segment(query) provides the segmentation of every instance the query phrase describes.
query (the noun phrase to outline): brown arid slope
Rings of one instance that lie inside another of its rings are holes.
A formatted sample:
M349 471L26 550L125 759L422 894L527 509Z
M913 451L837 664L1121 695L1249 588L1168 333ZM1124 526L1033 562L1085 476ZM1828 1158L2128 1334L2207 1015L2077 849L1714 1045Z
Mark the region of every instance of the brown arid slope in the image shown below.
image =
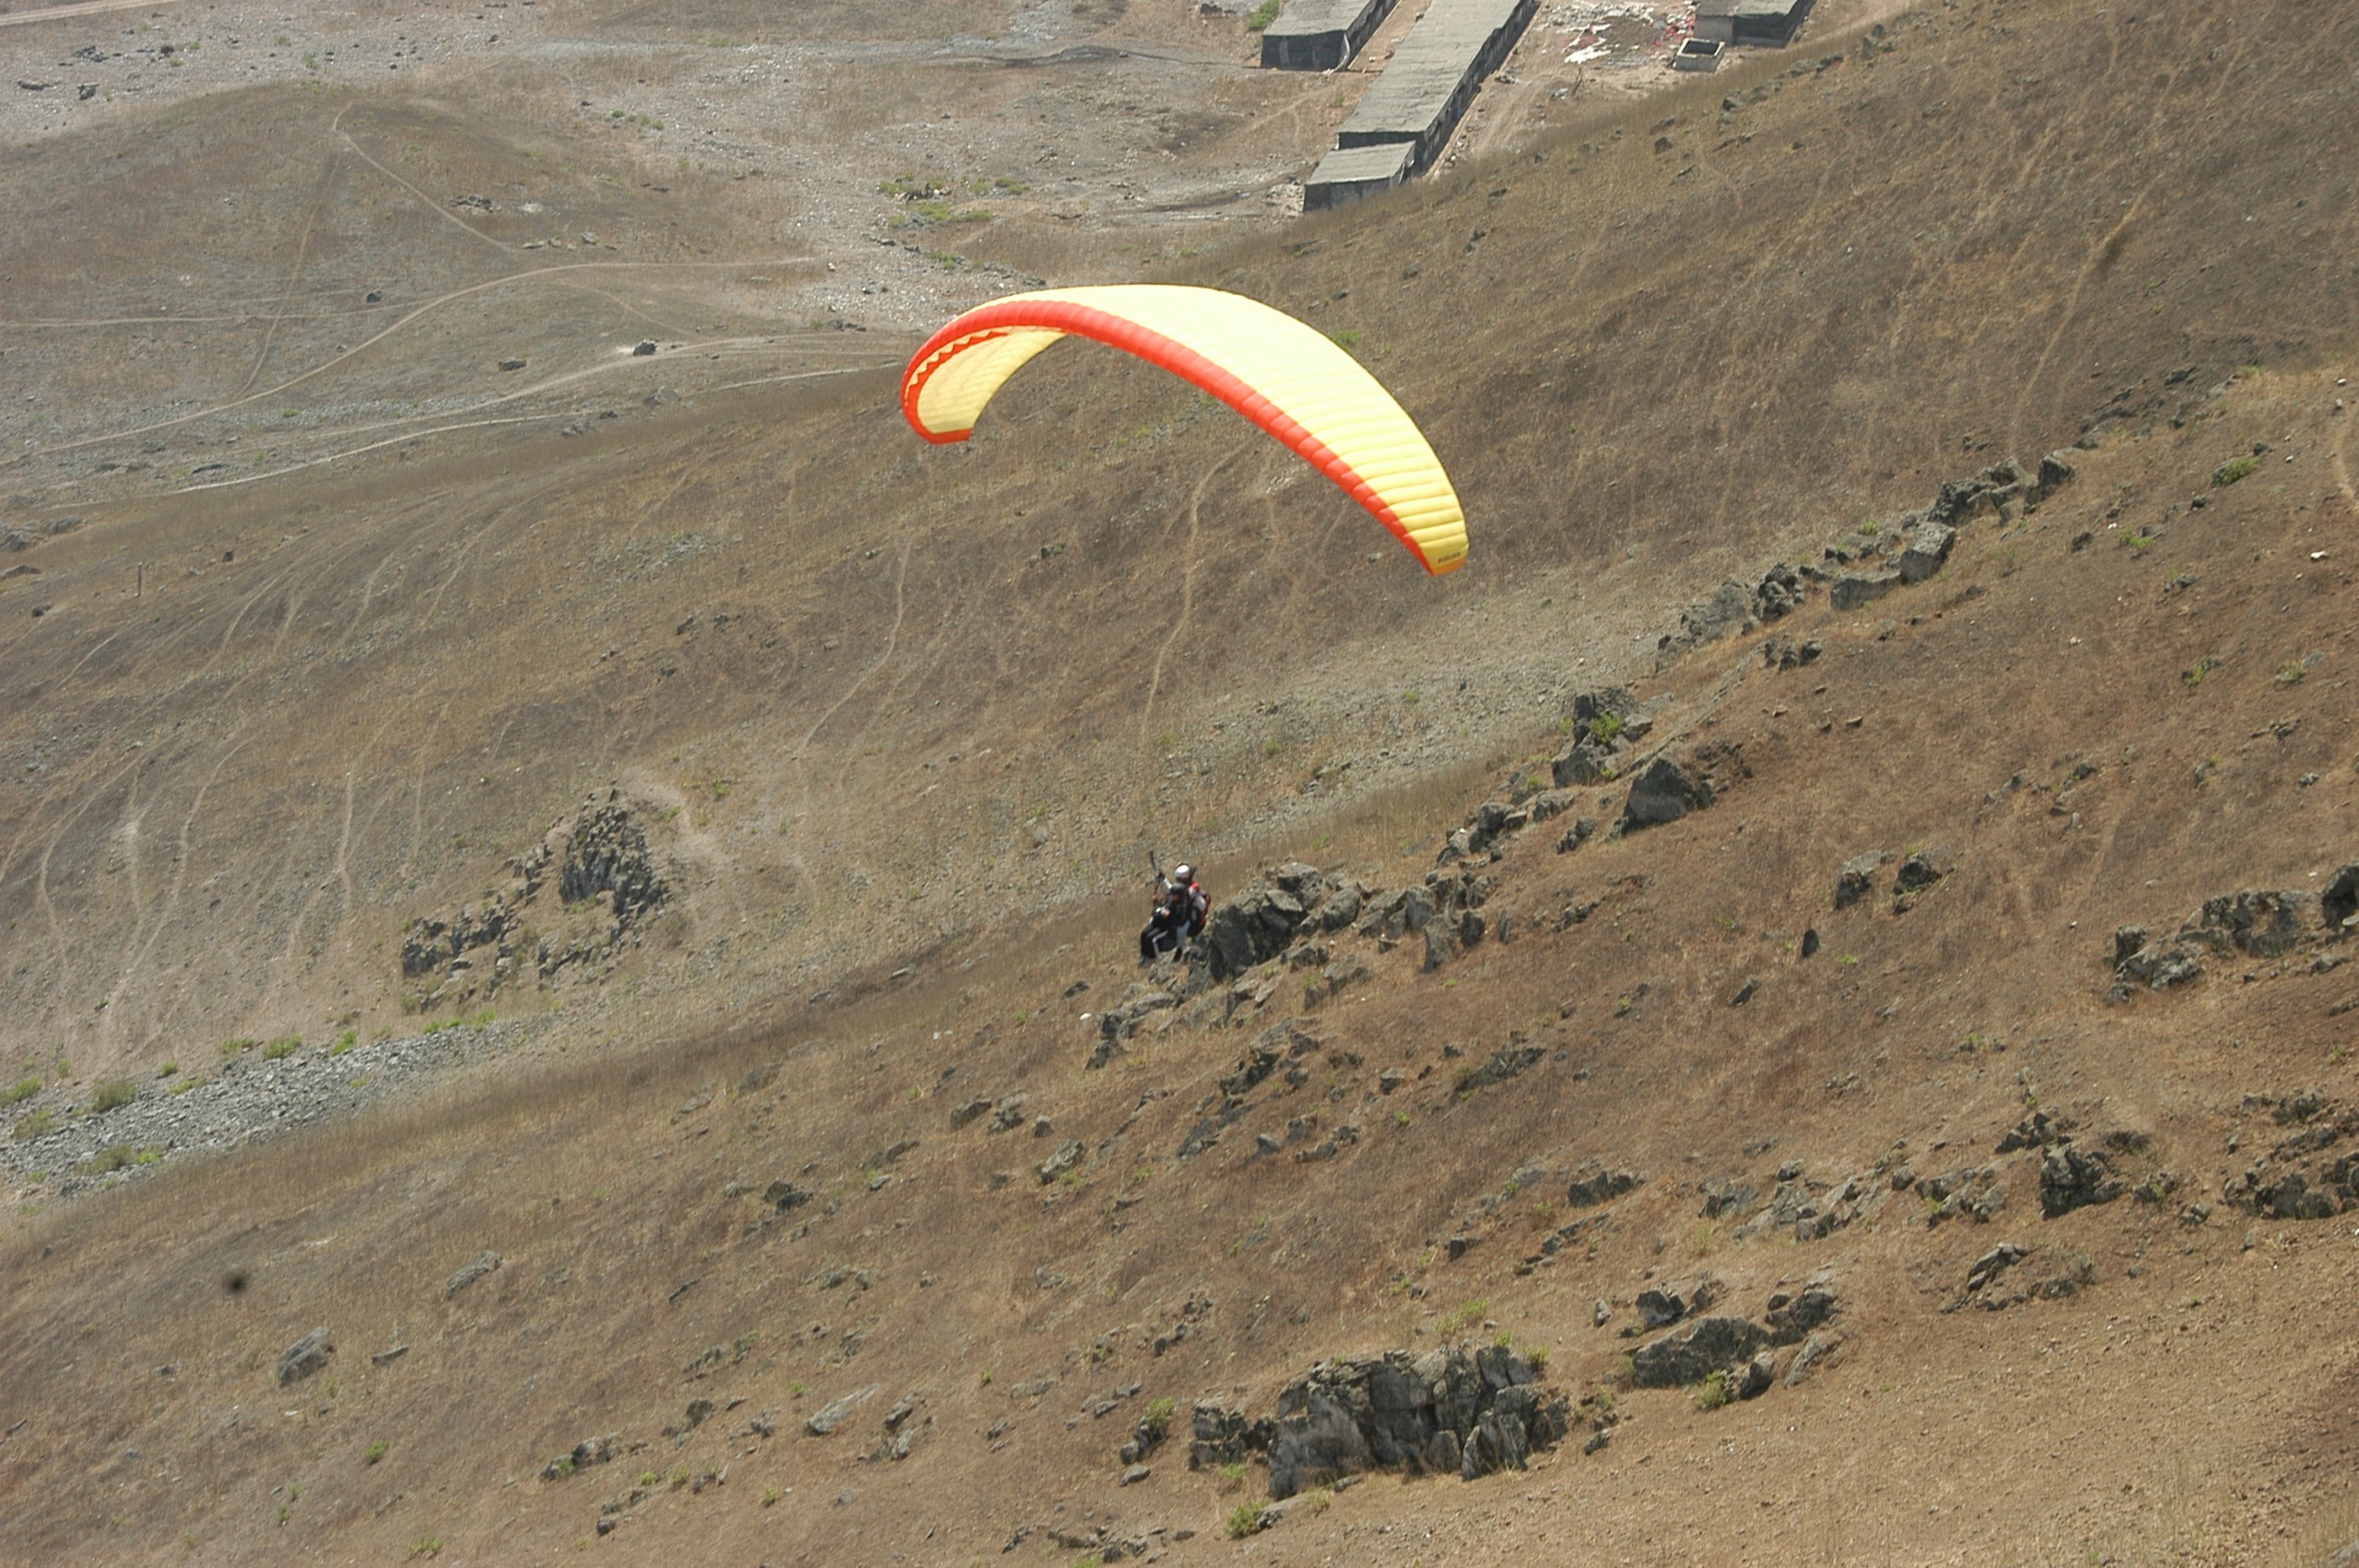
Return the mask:
M411 1106L65 1201L36 1182L0 1261L0 1554L29 1562L371 1561L1059 1562L1137 1539L1166 1562L2329 1562L2359 1539L2354 975L2340 873L2359 860L2352 188L2359 23L2296 6L1981 4L1912 11L1369 206L1171 263L1343 333L1421 417L1470 503L1476 554L1438 584L1225 413L1105 356L1043 360L964 452L922 451L896 422L888 377L654 393L663 353L552 429L487 427L230 490L16 501L12 527L77 515L0 585L6 1047L36 1077L147 1073L231 1036L405 1028L404 928L475 900L593 786L632 803L674 892L608 975L493 991L499 1012L549 1015L534 1052ZM1086 1066L1132 981L1128 880L1144 847L1203 854L1226 895L1259 864L1301 859L1383 896L1423 883L1451 828L1546 781L1580 691L1633 684L1652 724L1564 810L1440 872L1485 878L1479 941L1337 933L1142 1021L1102 1067ZM1521 1473L1357 1480L1239 1542L1223 1527L1267 1475L1187 1467L1188 1411L1215 1398L1261 1415L1319 1358L1500 1337L1537 1350L1582 1424ZM2070 444L2073 477L2036 509L1973 513L1931 578L1841 611L1822 583L1773 624L1659 651L1689 601L1833 543L1872 558L1944 482ZM1634 1387L1639 1293L1711 1277L1735 1316L1823 1277L1837 1298L1813 1367L1782 1347L1768 1392L1713 1410L1696 1388ZM1709 807L1621 835L1630 766L1655 754L1713 776ZM2243 890L2286 894L2298 941L2170 936L2191 910ZM2202 971L2164 990L2117 982L2115 930L2135 924ZM1129 1486L1116 1450L1159 1399L1181 1429ZM319 1326L335 1346L323 1369L281 1385L280 1354ZM1292 1061L1250 1083L1239 1059L1275 1024ZM1590 1207L1571 1188L1599 1167L1645 1178ZM1895 877L1918 854L1940 876L1900 908Z

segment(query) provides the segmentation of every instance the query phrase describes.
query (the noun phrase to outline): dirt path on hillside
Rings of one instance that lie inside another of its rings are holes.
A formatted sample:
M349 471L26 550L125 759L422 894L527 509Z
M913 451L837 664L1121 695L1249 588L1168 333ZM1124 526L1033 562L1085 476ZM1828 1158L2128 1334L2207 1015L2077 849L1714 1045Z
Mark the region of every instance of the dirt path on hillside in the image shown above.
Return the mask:
M54 20L63 20L133 9L156 10L177 0L80 0L76 3L16 13L0 13L0 27L5 27Z

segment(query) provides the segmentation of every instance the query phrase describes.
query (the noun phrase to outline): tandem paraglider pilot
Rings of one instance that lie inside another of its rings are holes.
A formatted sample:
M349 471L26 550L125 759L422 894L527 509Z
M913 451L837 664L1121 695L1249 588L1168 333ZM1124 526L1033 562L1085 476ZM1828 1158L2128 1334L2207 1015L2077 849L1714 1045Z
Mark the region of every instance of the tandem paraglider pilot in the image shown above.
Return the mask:
M1177 953L1203 930L1208 911L1209 898L1196 880L1191 865L1181 863L1168 873L1158 873L1154 884L1154 907L1148 921L1140 933L1140 963L1147 964L1165 954Z

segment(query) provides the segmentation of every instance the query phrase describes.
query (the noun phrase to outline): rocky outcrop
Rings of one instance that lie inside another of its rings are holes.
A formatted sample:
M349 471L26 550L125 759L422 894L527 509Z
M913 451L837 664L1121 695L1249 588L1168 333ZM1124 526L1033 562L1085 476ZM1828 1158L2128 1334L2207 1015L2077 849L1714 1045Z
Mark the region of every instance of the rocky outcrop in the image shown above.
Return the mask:
M2078 1146L2071 1139L2061 1139L2044 1149L2039 1170L2039 1190L2043 1215L2052 1219L2078 1208L2113 1201L2127 1190L2125 1183L2114 1174L2114 1155L2107 1150Z
M1141 983L1133 985L1122 1002L1101 1012L1098 1018L1098 1039L1087 1065L1092 1070L1105 1066L1152 1016L1179 1006L1179 997L1157 986Z
M1755 1373L1754 1364L1765 1351L1813 1340L1840 1309L1840 1299L1829 1275L1821 1272L1796 1290L1778 1289L1768 1299L1762 1322L1730 1315L1697 1316L1641 1348L1631 1358L1631 1378L1638 1387L1671 1387L1697 1384L1719 1373L1730 1377L1729 1390L1746 1398L1768 1388L1772 1380L1766 1362Z
M558 881L558 895L567 905L597 899L609 909L618 926L626 926L664 900L669 891L651 855L644 830L618 790L607 790L602 802L594 793L567 832Z
M1693 603L1682 612L1680 631L1659 638L1658 656L1672 656L1754 627L1755 591L1743 582L1732 579L1723 582L1709 597Z
M1970 1307L1995 1312L2037 1299L2060 1299L2072 1295L2095 1281L2095 1262L2084 1255L2048 1260L2047 1269L2016 1272L2017 1266L2036 1258L2034 1250L2003 1242L1978 1258L1968 1271L1962 1294L1942 1306L1944 1314Z
M1632 781L1619 826L1625 833L1676 821L1691 813L1708 807L1716 797L1712 782L1700 768L1660 754L1641 768Z
M1578 1208L1593 1207L1632 1191L1645 1183L1646 1176L1633 1171L1592 1165L1573 1177L1567 1188L1567 1200L1569 1206Z
M1193 1409L1191 1469L1238 1463L1252 1452L1266 1456L1273 1500L1375 1469L1457 1473L1468 1480L1503 1469L1523 1469L1532 1453L1560 1442L1569 1425L1569 1403L1540 1385L1531 1363L1509 1348L1441 1348L1415 1356L1406 1352L1324 1362L1281 1390L1275 1417L1253 1420L1225 1400L1200 1401Z
M1632 1380L1641 1387L1675 1387L1701 1382L1716 1371L1731 1371L1743 1364L1768 1343L1768 1333L1761 1325L1739 1316L1715 1316L1698 1318L1639 1349L1632 1357Z
M1351 917L1340 916L1336 927L1329 928L1318 918L1338 890L1317 868L1299 862L1289 862L1256 877L1238 895L1214 907L1203 931L1189 948L1191 957L1202 961L1213 981L1225 980L1281 954L1304 929L1341 929ZM1355 913L1358 907L1356 894L1350 905Z
M2242 890L2208 898L2172 931L2157 935L2144 925L2124 925L2116 930L2108 955L2117 979L2107 1000L2126 1001L2139 986L2158 992L2194 980L2204 972L2206 961L2237 954L2266 961L2284 958L2303 949L2347 940L2359 927L2359 861L2341 867L2318 894L2305 889Z
M1232 1099L1241 1097L1268 1078L1283 1061L1317 1050L1321 1042L1290 1020L1274 1024L1256 1036L1228 1072L1217 1082L1222 1094Z
M404 932L400 962L405 978L417 983L414 1000L423 1007L489 993L528 976L548 985L569 965L595 969L630 942L669 897L669 887L651 849L643 825L617 788L593 790L578 812L555 823L537 845L507 861L512 876L505 887L448 916L416 919ZM569 928L569 934L539 937L534 930L534 920ZM552 868L556 872L556 908L541 897Z
M2246 1109L2268 1109L2276 1125L2292 1130L2225 1183L2222 1195L2229 1204L2259 1218L2311 1220L2359 1211L2359 1112L2308 1092L2279 1097L2247 1096Z

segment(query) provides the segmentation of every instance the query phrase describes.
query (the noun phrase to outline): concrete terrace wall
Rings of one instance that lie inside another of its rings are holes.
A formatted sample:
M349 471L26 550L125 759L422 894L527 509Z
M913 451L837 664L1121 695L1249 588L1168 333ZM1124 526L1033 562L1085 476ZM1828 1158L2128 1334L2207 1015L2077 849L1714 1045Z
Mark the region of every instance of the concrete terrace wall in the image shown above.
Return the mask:
M1782 47L1790 42L1812 10L1813 0L1700 0L1696 21L1696 37L1733 44Z
M1411 147L1407 143L1389 143L1369 146L1337 149L1327 154L1305 185L1304 210L1310 211L1335 206L1393 188L1408 177Z
M1262 32L1261 64L1265 67L1309 70L1332 70L1346 64L1391 9L1395 0L1291 0Z
M1539 0L1435 0L1338 134L1337 146L1344 150L1390 143L1409 143L1413 150L1405 171L1411 175L1431 167L1479 89L1484 76L1505 60L1536 13Z

